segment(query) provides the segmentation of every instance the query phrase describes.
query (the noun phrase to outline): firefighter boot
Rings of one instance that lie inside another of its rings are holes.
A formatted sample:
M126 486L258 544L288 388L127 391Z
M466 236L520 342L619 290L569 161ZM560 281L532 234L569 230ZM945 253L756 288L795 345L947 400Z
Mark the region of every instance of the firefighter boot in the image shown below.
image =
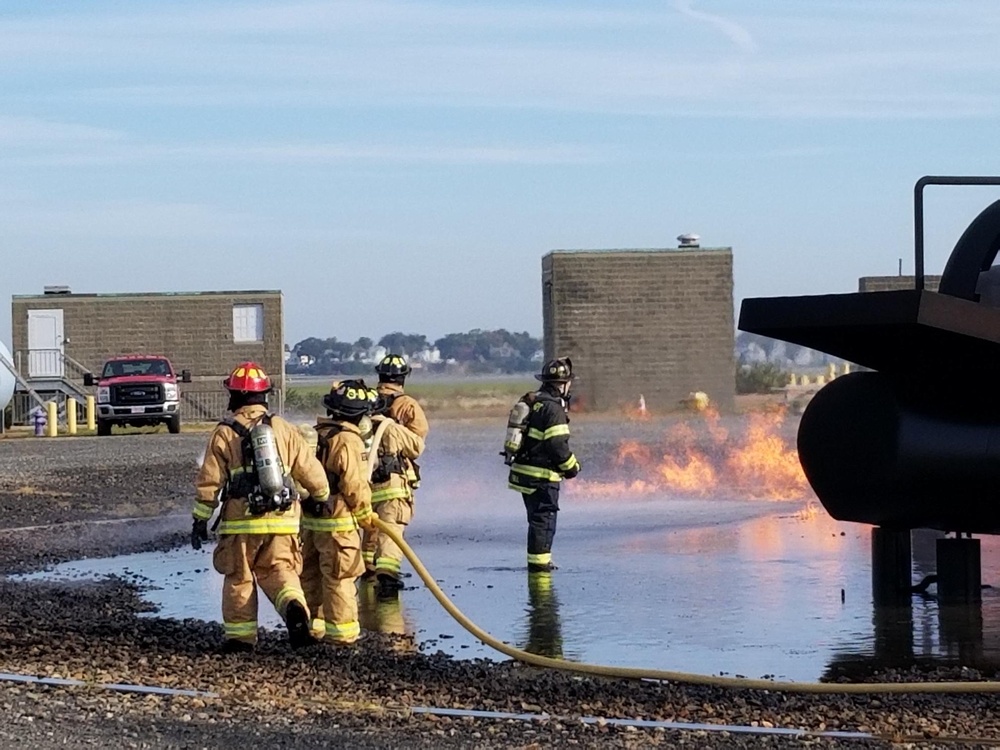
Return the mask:
M224 654L248 653L254 651L254 644L234 639L226 639L219 649L219 653Z
M396 577L383 573L379 573L377 577L378 583L377 595L379 599L392 599L397 597L399 590L404 588L403 583Z
M528 573L550 573L558 568L550 562L546 563L528 563Z
M288 630L289 643L293 649L299 649L315 643L310 631L309 617L301 603L293 601L287 605L286 614L286 622Z

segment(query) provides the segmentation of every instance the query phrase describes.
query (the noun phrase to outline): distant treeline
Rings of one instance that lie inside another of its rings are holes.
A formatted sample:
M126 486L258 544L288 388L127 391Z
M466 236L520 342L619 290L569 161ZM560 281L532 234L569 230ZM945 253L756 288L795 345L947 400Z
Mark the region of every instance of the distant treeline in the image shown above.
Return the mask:
M432 342L424 335L396 332L384 335L376 342L365 336L354 342L339 341L335 337L327 338L308 337L290 348L285 370L290 374L340 374L349 375L370 373L374 365L387 352L404 354L414 368L432 372L516 373L536 371L542 358L542 341L526 332L510 332L504 329L494 330L475 329L464 333L450 333Z

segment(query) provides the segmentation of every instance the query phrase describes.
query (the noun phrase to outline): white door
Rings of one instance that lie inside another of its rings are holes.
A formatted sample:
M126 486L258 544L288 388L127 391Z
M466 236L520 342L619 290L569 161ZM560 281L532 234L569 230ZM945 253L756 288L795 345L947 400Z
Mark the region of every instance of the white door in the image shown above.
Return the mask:
M64 373L63 350L64 339L63 316L63 309L28 310L28 375L33 378L62 377Z

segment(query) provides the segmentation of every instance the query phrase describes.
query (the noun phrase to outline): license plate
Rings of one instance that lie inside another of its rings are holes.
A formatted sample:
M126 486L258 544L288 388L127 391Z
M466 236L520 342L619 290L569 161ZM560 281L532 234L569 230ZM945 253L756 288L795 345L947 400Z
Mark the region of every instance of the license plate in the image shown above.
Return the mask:
M131 413L134 414L141 414L145 413L145 407L131 407Z

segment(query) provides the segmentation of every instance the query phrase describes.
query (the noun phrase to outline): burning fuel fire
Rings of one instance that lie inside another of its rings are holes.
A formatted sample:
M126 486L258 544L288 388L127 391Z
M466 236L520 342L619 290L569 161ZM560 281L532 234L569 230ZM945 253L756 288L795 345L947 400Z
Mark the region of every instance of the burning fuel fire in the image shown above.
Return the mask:
M778 500L803 500L813 497L795 450L782 435L786 411L750 414L735 428L724 427L717 412L710 408L696 416L672 426L657 445L627 439L619 445L609 481L579 479L566 488L572 495L628 495L669 494L687 496L723 496L740 498Z

